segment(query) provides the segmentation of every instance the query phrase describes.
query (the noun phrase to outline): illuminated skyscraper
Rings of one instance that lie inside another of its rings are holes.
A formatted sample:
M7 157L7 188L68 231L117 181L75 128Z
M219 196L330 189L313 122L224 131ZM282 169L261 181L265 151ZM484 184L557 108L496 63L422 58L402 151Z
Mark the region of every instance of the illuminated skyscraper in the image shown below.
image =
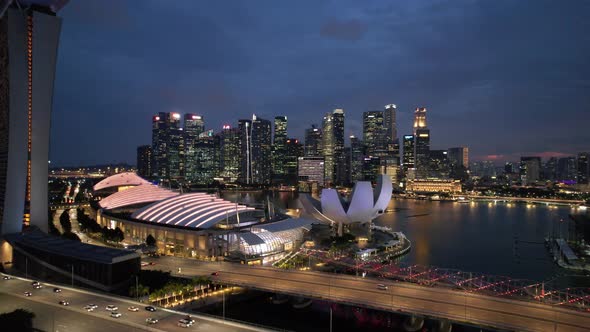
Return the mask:
M270 184L271 180L272 167L271 148L271 122L269 121L253 115L252 121L251 140L251 165L252 183L257 184Z
M194 159L192 176L190 180L193 183L201 185L208 185L212 183L215 178L219 176L219 164L220 158L219 154L220 150L220 137L214 134L211 129L200 134L196 141L194 143Z
M285 166L284 183L288 185L297 185L298 165L298 159L303 156L303 147L299 140L294 138L286 139L286 147Z
M251 135L252 121L248 119L242 119L238 121L239 143L239 174L238 181L245 184L252 184L251 152L252 154L251 143Z
M403 135L403 169L407 174L408 169L412 169L415 168L415 139L414 135Z
M137 172L141 177L148 178L152 176L152 159L153 161L152 152L152 147L149 145L145 145L137 147Z
M180 114L175 112L171 113L161 112L152 118L152 138L153 168L154 176L162 180L179 180L183 171L184 162L183 157L184 153L183 148L184 144L183 140L182 129L180 126Z
M350 183L355 183L358 181L362 181L363 178L362 173L363 161L365 153L364 152L364 147L362 142L359 138L354 136L350 136L350 149L351 147L350 156Z
M384 125L386 129L386 148L388 152L387 155L390 160L392 158L397 165L400 165L401 162L400 157L400 144L397 132L397 125L396 116L397 110L395 104L390 104L385 106L384 115Z
M345 183L346 179L344 157L344 111L341 109L336 109L332 112L328 113L324 116L322 132L322 146L325 163L325 179L326 185L335 185Z
M312 127L305 130L305 138L304 155L309 157L318 156L323 156L322 149L322 130L316 127L316 125L312 125Z
M416 130L420 128L425 128L427 127L426 116L426 111L427 111L425 107L418 107L420 108L416 108L414 115L414 124L413 126L414 130L414 134L416 134Z
M66 3L62 1L49 1L2 1L0 5L0 226L2 234L19 232L24 224L33 224L45 232L48 228L48 167L49 137L55 70L61 25L61 19L54 14Z
M184 114L183 141L184 173L184 179L189 182L195 182L197 176L196 171L196 164L199 160L195 152L195 147L199 138L199 135L204 132L204 120L202 116L195 114L189 114Z
M363 142L365 145L365 152L367 156L383 158L387 157L387 142L386 135L387 131L384 125L384 115L382 111L369 111L363 113Z
M587 153L580 153L578 154L577 163L577 182L580 184L587 184L589 183L590 171L589 154Z
M286 152L287 136L287 116L276 116L274 120L274 133L272 149L272 166L273 176L278 182L282 182L286 173L286 169L285 167L287 151Z
M528 185L533 184L540 179L541 162L541 158L536 156L529 157L521 157L520 168L521 183L524 185Z
M468 153L469 151L467 147L456 147L452 148L448 148L448 158L452 166L458 166L467 168L469 164L469 160Z
M232 128L228 125L224 125L220 137L220 176L229 182L237 182L239 175L240 155L239 132L238 128Z

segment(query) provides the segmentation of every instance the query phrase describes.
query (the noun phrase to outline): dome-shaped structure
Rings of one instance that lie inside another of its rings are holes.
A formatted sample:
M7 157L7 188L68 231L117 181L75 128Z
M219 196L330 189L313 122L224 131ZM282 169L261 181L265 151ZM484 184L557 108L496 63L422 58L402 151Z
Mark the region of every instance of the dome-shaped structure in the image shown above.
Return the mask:
M360 181L355 184L350 200L350 204L346 207L342 204L339 194L335 189L322 189L321 202L322 214L335 222L348 224L356 222L364 223L369 222L383 213L387 207L390 200L393 187L389 175L380 175L377 180L377 186L373 189L370 182Z
M130 206L155 202L179 195L179 193L153 185L148 183L136 186L126 190L117 192L99 201L99 205L104 209L113 209Z
M93 188L94 191L97 191L109 188L127 187L132 186L136 186L144 184L149 184L150 182L142 178L133 172L125 172L113 175L106 178L97 183Z

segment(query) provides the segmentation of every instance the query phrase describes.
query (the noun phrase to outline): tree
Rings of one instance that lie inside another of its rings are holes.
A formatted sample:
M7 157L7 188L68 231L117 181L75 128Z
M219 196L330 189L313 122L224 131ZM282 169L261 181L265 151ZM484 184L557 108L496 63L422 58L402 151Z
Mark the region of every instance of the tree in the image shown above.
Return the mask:
M123 241L124 237L124 234L122 230L118 227L116 227L113 232L113 241L118 242L119 242Z
M81 242L81 240L78 236L78 235L72 232L66 232L62 234L62 238L63 237L70 240Z
M33 331L33 320L35 317L35 313L22 309L17 309L11 312L0 314L0 326L2 326L2 329L8 331Z
M146 238L146 242L145 240L146 245L151 246L152 246L152 247L156 245L156 240L150 233Z
M50 208L49 210L48 208L48 232L49 234L58 236L61 235L61 234L57 228L56 227L53 221L53 213Z
M64 232L64 233L71 232L72 227L69 216L69 209L66 209L60 216L60 223Z

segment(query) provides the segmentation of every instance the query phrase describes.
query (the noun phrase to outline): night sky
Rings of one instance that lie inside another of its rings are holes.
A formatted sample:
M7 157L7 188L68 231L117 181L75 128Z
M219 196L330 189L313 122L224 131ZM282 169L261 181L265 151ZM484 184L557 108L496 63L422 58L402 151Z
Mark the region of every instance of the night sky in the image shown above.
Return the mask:
M170 1L72 0L59 14L63 19L55 86L50 159L53 165L81 165L116 162L135 163L137 145L151 143L151 115L161 111L193 112L204 115L207 127L217 131L226 123L235 126L239 118L248 118L254 113L271 121L276 115L288 115L289 136L303 138L303 130L313 123L321 124L323 113L342 107L346 114L346 134L361 134L362 111L381 109L390 102L398 105L398 136L410 133L413 110L419 106L427 106L433 149L469 145L472 159L516 160L522 155L560 156L590 150L590 1L457 1L271 1Z

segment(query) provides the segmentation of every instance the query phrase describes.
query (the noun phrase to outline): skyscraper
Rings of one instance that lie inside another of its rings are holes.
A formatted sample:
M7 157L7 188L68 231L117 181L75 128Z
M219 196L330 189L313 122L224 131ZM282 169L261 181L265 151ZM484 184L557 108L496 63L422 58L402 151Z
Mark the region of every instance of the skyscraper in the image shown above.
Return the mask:
M396 116L397 110L395 104L390 104L385 106L384 115L384 125L386 129L386 146L388 153L388 158L393 160L399 166L401 162L400 157L400 145L398 136L397 131L397 125Z
M271 180L272 167L271 156L271 122L269 121L253 115L252 121L251 138L251 165L252 183L257 184L270 184Z
M137 148L137 172L141 177L148 178L152 176L152 147L149 145L144 145Z
M417 129L422 128L427 128L426 115L426 111L427 111L425 107L418 107L420 108L416 108L414 115L414 123L413 127L414 129L414 133L415 135Z
M305 138L304 155L312 157L313 156L323 156L322 149L322 133L321 129L316 127L316 125L312 125L311 128L305 129Z
M281 183L286 173L286 169L285 167L287 151L286 152L287 136L287 116L276 116L274 120L274 132L272 148L272 164L273 178L277 181Z
M430 141L430 132L427 127L426 116L426 108L421 107L416 109L414 115L414 127L413 125L414 133L415 159L416 177L420 179L426 178L429 174L427 169L429 161Z
M448 159L452 166L456 166L463 167L467 168L469 164L468 149L467 147L454 147L448 149Z
M340 184L346 182L346 178L344 160L344 111L341 109L336 109L332 112L328 113L324 116L322 132L322 146L325 162L325 178L326 185Z
M384 115L382 111L369 111L363 113L363 142L365 145L365 152L367 156L385 158L387 155L387 138L386 136L387 130L384 124Z
M239 132L238 128L232 128L228 125L224 125L220 137L220 175L225 181L232 182L236 182L239 176L240 162L240 149Z
M561 181L575 181L577 177L577 163L575 157L571 156L571 157L558 158L557 169L557 179Z
M219 154L220 150L220 136L214 134L211 129L200 134L194 144L194 166L191 178L187 180L193 183L201 185L208 185L212 183L215 178L219 176L219 162L220 158Z
M299 140L294 138L286 139L286 145L285 166L284 183L288 185L296 185L298 176L298 159L303 156L303 147Z
M184 145L182 131L180 124L180 114L173 112L171 113L161 112L152 118L152 140L153 168L154 176L164 180L179 180L183 172L184 160Z
M55 1L28 1L27 5L9 1L2 4L10 7L0 6L0 227L3 234L19 232L24 224L32 224L46 232L48 228L48 216L47 212L48 200L48 168L49 136L55 69L62 20L54 14L66 3Z
M520 168L521 184L526 185L532 184L540 179L541 162L541 158L536 156L525 156L521 157Z
M415 152L414 135L403 135L403 169L407 174L408 169L412 169L415 168Z
M196 171L196 164L198 159L195 153L195 148L200 134L204 132L204 121L202 116L195 114L189 114L184 115L183 141L184 155L184 178L186 181L193 182L197 176Z
M350 183L355 183L358 181L362 181L363 178L362 173L364 154L365 156L363 144L361 140L353 135L354 136L350 136L350 145L351 149L350 156Z
M238 181L245 184L252 184L251 152L252 154L251 143L251 135L252 121L248 119L242 119L238 121L239 143L239 174Z
M578 154L577 163L577 182L580 184L588 184L589 182L590 172L589 153L580 153Z

